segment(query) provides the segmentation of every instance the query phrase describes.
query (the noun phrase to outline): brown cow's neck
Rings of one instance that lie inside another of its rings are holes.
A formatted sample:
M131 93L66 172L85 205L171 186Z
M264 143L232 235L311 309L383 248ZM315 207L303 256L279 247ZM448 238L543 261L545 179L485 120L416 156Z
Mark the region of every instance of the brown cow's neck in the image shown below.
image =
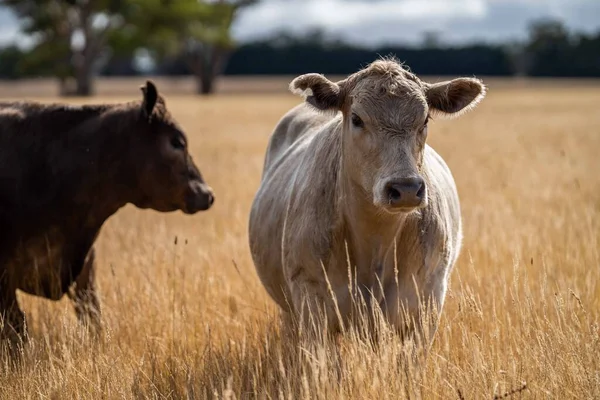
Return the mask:
M64 161L55 160L56 164L64 167L64 171L75 171L77 177L70 192L74 195L69 203L85 212L88 217L87 224L100 225L109 217L128 202L133 182L131 165L128 161L134 152L127 148L128 144L129 131L135 131L130 126L136 122L136 110L119 105L111 109L105 109L106 112L81 123L79 127L66 133L68 146L56 154L70 154Z

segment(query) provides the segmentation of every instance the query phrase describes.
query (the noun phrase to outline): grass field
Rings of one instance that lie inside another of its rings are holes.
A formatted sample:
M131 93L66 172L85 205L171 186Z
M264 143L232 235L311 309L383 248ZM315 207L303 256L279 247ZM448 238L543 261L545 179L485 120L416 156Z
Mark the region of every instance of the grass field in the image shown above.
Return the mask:
M19 369L0 359L0 399L234 398L321 399L490 399L499 396L528 399L600 399L600 91L600 82L515 84L497 81L490 85L488 96L475 110L455 120L437 120L430 124L428 141L446 160L457 181L464 221L464 249L451 279L449 294L431 353L423 369L405 368L397 361L402 350L398 338L386 335L378 352L351 334L340 343L340 358L330 344L293 343L280 337L277 310L257 279L248 249L247 222L251 202L258 187L268 136L281 115L301 99L277 90L266 93L223 93L207 99L187 94L168 94L167 103L189 135L192 155L217 196L214 208L191 217L180 213L164 214L127 207L108 220L98 241L99 285L106 331L100 340L91 340L79 326L67 298L55 303L20 293L20 301L28 317L32 338ZM88 102L127 100L140 97L140 80L126 81L127 92L84 100ZM34 91L45 101L57 100ZM2 96L17 95L5 88ZM285 88L286 80L274 86Z

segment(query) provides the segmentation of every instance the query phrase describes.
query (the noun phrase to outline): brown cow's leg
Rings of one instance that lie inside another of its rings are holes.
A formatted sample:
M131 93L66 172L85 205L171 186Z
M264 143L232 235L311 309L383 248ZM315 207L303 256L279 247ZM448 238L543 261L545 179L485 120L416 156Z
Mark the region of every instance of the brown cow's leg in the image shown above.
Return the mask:
M0 340L4 343L7 339L12 350L16 350L18 345L24 344L28 338L25 320L25 314L20 310L16 295L16 289L9 287L0 283Z
M76 279L74 287L69 292L69 297L73 302L78 319L84 326L94 328L96 332L94 333L99 333L101 329L101 312L100 303L97 294L95 279L95 251L92 246L86 258L84 266L80 274Z

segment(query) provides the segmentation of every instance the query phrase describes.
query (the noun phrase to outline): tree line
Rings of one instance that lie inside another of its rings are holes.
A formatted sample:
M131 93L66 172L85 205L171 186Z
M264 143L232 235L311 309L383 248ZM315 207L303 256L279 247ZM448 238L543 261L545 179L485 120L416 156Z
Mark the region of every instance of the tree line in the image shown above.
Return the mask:
M433 35L427 35L423 44L416 46L388 45L371 48L357 46L338 39L330 39L322 31L316 30L302 36L279 32L266 39L245 43L232 51L222 71L223 75L293 75L316 71L325 74L350 74L379 56L392 55L408 65L413 72L424 75L462 75L564 77L600 77L600 29L594 34L570 33L560 21L544 19L530 22L528 38L522 42L503 43L499 44L477 43L458 45L443 45ZM157 65L157 72L163 75L189 75L184 59L176 56Z
M497 44L481 43L450 46L441 44L434 34L428 34L420 46L390 45L368 48L328 37L321 31L316 30L300 36L281 31L266 39L236 44L231 35L231 28L242 9L254 5L258 0L224 0L208 1L186 0L0 0L0 4L11 8L20 19L22 32L36 38L32 48L23 49L14 44L0 50L0 79L18 79L32 77L55 77L59 81L62 95L92 95L95 76L127 76L146 74L134 63L139 50L144 50L154 62L153 75L192 75L196 78L198 94L213 93L215 79L220 75L294 75L310 72L330 74L350 74L379 56L393 55L405 63L417 74L430 75L530 76L559 77L600 77L600 29L596 34L570 33L561 22L553 20L537 20L530 24L528 37L521 42Z

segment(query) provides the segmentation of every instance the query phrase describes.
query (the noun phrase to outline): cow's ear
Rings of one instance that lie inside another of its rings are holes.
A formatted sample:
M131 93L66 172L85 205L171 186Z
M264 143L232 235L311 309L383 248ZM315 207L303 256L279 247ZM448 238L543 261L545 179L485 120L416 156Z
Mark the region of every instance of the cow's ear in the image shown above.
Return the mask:
M458 78L453 80L432 84L426 84L425 88L426 100L432 112L451 117L459 116L475 107L486 95L486 88L481 81L473 78Z
M156 87L153 82L148 80L145 85L140 87L143 94L142 111L143 115L147 118L151 116L158 99L158 93Z
M303 96L309 104L320 110L336 110L340 109L343 103L343 98L340 86L324 77L323 75L315 73L309 73L295 78L290 84L289 89L293 93Z

